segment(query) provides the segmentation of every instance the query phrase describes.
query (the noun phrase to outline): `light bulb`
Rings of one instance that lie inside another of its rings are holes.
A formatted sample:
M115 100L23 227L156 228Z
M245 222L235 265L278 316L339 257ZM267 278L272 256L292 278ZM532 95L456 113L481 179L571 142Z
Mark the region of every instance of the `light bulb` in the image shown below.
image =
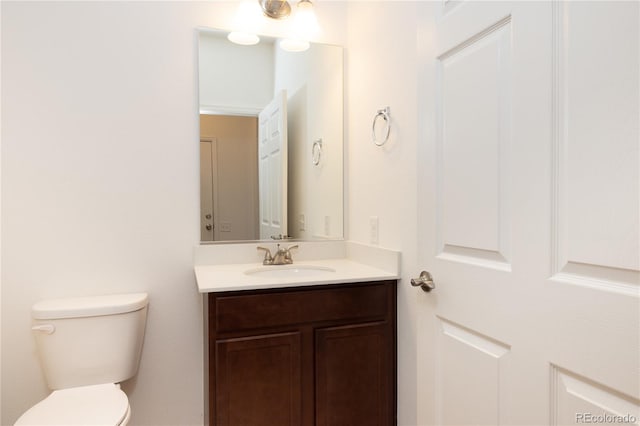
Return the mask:
M234 43L242 45L253 45L258 43L260 39L256 34L260 32L262 21L262 13L259 5L254 1L245 0L239 5L236 11L232 24L233 31L228 34L227 38Z
M301 0L296 7L296 12L294 18L293 30L298 38L307 39L313 38L319 31L319 26L313 5L310 0Z
M232 30L235 31L252 33L256 34L259 33L263 24L263 15L260 6L257 2L247 0L240 3L237 9L232 22Z

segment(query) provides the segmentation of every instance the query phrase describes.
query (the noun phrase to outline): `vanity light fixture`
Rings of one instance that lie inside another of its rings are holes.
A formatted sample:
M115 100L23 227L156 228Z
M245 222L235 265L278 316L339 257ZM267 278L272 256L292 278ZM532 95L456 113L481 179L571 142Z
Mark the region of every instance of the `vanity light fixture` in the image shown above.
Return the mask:
M274 19L283 19L289 16L291 12L291 8L287 0L258 0L261 7L265 16Z
M228 40L239 45L254 45L260 42L260 37L256 34L260 32L263 18L261 8L253 1L246 1L241 2L235 13L232 26L233 30L227 36Z
M315 36L319 31L319 26L313 4L310 0L300 0L297 5L296 12L294 16L294 31L300 36L309 37Z
M306 51L310 46L308 40L314 38L319 31L319 27L313 6L310 0L301 0L298 4L293 19L291 31L292 37L288 37L280 42L280 47L284 50L291 52L299 52Z
M283 50L291 52L299 52L307 50L310 46L309 39L316 35L319 29L312 2L308 0L300 0L297 5L290 30L291 36L280 40L279 45ZM247 45L257 44L260 40L256 34L260 26L255 14L254 6L247 5L246 2L241 5L236 14L236 26L237 30L228 34L227 38L236 44ZM286 18L291 15L292 9L287 0L258 0L258 5L254 1L253 5L258 6L264 16L272 19L279 20Z

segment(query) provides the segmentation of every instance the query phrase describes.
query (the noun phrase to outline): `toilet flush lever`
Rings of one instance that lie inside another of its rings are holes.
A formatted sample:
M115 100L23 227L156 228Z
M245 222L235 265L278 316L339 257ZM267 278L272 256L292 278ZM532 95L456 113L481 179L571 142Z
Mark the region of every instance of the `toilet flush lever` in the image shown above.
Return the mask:
M53 334L55 331L55 326L52 324L46 324L42 325L39 325L31 327L33 331L37 331L46 333L47 334Z

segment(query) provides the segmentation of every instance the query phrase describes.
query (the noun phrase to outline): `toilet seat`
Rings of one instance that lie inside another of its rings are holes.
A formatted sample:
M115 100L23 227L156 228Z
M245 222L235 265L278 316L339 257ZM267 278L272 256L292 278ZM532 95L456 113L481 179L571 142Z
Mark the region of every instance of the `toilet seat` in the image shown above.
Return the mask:
M130 411L127 395L115 384L102 384L98 385L85 386L53 391L48 397L32 407L21 416L14 426L63 426L118 426L128 423Z

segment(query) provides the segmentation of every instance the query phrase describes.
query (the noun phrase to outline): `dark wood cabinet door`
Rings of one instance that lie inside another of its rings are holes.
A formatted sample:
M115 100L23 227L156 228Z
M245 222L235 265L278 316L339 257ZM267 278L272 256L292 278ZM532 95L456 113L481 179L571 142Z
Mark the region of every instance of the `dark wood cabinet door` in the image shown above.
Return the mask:
M215 417L217 426L299 426L301 422L301 337L299 332L293 332L220 340L215 341L216 360L215 365L216 376L215 393Z
M316 347L316 426L389 426L395 424L395 345L392 327L388 322L372 323L317 329L315 333Z

